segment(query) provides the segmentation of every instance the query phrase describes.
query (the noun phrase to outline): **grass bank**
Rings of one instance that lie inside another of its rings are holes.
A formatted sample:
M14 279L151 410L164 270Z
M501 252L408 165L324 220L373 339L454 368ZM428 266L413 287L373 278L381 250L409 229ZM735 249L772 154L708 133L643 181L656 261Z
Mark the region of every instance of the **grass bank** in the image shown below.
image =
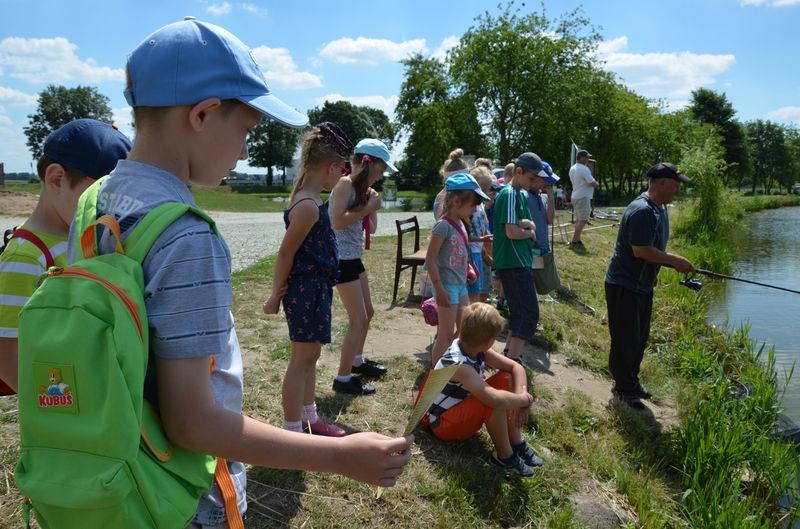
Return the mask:
M634 412L612 399L606 366L608 346L603 278L617 233L606 221L597 221L584 235L587 253L577 254L564 247L572 228L556 231L556 258L563 283L596 312L566 300L541 298L543 332L524 348L536 401L524 436L544 456L546 464L531 480L509 479L495 473L486 462L492 446L485 432L463 442L444 444L418 429L411 464L397 486L376 499L374 489L337 476L257 468L249 470L249 528L287 527L584 528L588 508L605 514L609 524L627 527L773 527L785 514L776 507L796 464L787 447L769 440L769 429L777 412L778 381L769 363L769 354L753 348L743 330L727 337L704 323L704 298L678 284L679 274L664 269L657 288L651 344L643 363L642 379L655 396L648 413ZM376 311L365 351L368 356L382 359L391 369L374 396L353 398L330 391L347 320L338 297L334 296L334 343L324 348L318 369L318 404L320 411L353 431L373 430L389 435L399 435L411 410L413 396L428 363L434 329L423 324L417 298L391 304L395 245L394 237L380 237L365 254ZM280 387L290 350L284 319L262 315L260 306L270 289L272 257L234 275L234 311L245 360L245 411L271 424L281 424ZM21 527L21 504L12 479L17 453L16 397L0 400L0 528ZM408 293L409 272L404 273L400 294Z

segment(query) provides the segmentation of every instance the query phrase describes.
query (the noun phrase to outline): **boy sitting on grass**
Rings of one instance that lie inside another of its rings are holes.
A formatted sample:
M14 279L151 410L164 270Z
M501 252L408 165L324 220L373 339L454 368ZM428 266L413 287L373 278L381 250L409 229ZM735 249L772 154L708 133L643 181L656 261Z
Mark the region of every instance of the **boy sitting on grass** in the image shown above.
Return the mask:
M527 392L527 382L525 370L521 365L492 350L496 337L502 329L504 321L496 309L486 303L473 303L464 309L460 334L433 368L438 369L461 362L461 366L444 389L434 400L423 421L437 438L445 441L469 439L484 423L498 455L492 456L489 461L495 467L504 470L512 470L524 477L531 477L535 474L531 466L542 466L542 461L522 437L521 428L527 423L529 410L534 398ZM499 372L484 380L484 367L496 368Z

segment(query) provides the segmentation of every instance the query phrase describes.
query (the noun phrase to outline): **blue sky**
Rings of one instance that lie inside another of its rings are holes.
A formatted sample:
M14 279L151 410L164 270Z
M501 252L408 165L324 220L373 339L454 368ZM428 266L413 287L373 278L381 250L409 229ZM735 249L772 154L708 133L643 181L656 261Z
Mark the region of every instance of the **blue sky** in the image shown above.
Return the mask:
M36 95L49 84L92 85L109 97L119 128L130 133L130 115L123 97L125 56L154 29L188 15L224 26L251 47L274 93L302 111L321 104L326 98L376 106L392 114L402 79L402 58L415 51L441 57L484 10L496 11L496 1L450 0L294 2L278 1L193 0L120 2L113 0L0 0L0 158L7 172L31 170L31 159L22 130L36 107ZM726 93L742 121L760 118L800 125L800 70L796 64L800 41L800 0L589 0L582 3L554 0L545 3L548 16L553 18L580 5L603 35L597 58L638 94L666 100L672 109L686 105L692 89L702 86Z

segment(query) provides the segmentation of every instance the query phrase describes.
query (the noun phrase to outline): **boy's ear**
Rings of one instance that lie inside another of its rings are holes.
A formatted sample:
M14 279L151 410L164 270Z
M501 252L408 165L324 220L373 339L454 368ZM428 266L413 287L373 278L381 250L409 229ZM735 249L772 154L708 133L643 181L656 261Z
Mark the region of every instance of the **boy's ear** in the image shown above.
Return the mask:
M189 121L190 125L194 131L198 132L202 130L206 119L209 113L219 109L221 106L221 100L218 98L208 98L192 106L189 111Z
M60 163L51 163L45 170L43 186L45 188L50 192L57 194L59 194L65 186L68 186L68 179L66 169Z

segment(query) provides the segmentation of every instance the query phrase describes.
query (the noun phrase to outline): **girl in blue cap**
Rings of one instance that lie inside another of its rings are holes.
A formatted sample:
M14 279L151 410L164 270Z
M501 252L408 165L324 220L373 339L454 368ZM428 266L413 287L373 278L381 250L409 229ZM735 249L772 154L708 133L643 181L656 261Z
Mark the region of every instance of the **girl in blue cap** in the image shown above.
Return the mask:
M363 350L370 323L374 313L367 274L361 259L364 248L364 232L373 233L377 230L377 212L381 205L381 197L371 186L381 179L387 169L396 173L396 169L391 163L388 148L380 140L368 138L357 143L352 159L353 174L343 176L332 190L329 201L329 213L335 233L339 256L339 275L337 279L337 290L348 315L349 323L347 332L342 343L339 369L331 387L338 392L359 395L367 395L375 392L375 388L360 378L353 377L353 372L364 377L379 377L386 373L385 366L363 357Z
M436 338L432 351L432 365L435 365L459 331L462 310L469 302L467 287L470 256L466 226L476 209L477 205L488 198L474 179L466 173L459 173L449 177L445 184L445 194L442 218L434 225L426 256L426 262L430 279L435 289L435 296L438 307L438 326Z

